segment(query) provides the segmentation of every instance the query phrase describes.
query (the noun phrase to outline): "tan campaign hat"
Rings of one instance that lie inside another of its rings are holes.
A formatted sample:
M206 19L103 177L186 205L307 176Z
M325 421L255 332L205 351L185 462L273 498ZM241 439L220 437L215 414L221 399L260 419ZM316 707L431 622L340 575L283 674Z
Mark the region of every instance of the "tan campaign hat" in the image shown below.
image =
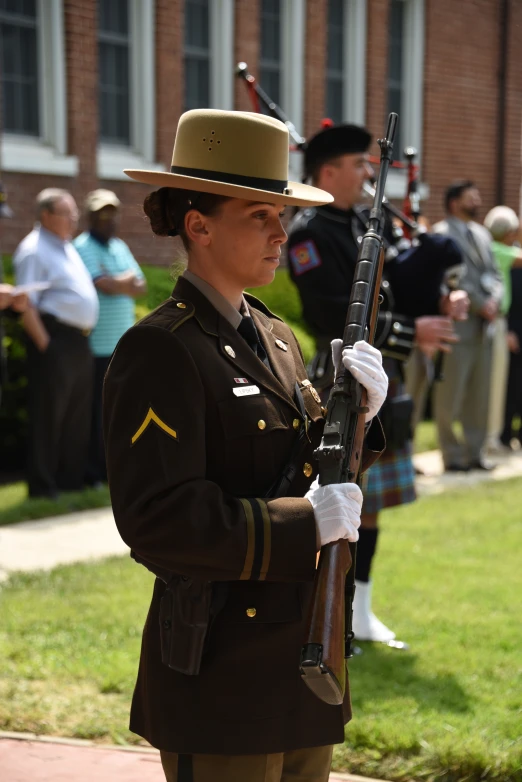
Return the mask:
M251 200L260 200L271 203L304 206L325 204L333 201L333 197L325 191L302 183L288 181L289 134L286 125L277 119L257 113L208 109L196 109L184 113L180 118L176 135L170 173L146 170L125 169L126 174L137 181L161 187L179 188Z
M84 204L85 211L88 213L96 212L107 206L111 206L116 208L120 208L120 201L114 192L106 189L97 189L89 193L86 198Z

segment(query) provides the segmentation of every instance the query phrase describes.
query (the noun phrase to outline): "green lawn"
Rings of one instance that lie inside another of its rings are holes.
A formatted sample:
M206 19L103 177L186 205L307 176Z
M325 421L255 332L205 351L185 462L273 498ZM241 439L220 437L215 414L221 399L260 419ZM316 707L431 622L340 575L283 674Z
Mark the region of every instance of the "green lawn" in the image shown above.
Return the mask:
M402 782L514 782L522 779L522 701L520 652L522 641L519 604L522 585L520 562L520 508L522 504L522 480L476 486L473 491L458 491L426 498L383 515L383 528L375 576L376 612L412 645L409 653L366 644L364 654L350 662L354 718L347 730L347 744L335 751L335 768ZM0 729L90 738L106 742L137 742L127 729L127 714L136 672L142 626L152 586L152 576L126 558L97 564L60 568L49 574L14 575L3 587L0 596L2 622L0 626Z
M87 489L83 491L66 493L61 494L57 500L42 498L28 498L27 484L20 482L0 486L0 526L27 520L36 519L110 505L110 498L109 491L106 485L99 489Z

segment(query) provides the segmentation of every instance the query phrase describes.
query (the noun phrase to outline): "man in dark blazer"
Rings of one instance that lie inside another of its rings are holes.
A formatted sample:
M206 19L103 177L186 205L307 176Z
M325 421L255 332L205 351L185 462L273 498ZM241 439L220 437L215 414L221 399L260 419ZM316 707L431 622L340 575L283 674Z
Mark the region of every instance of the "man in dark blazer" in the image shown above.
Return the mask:
M479 191L472 181L467 180L453 183L446 191L445 202L448 217L434 226L433 231L453 238L460 247L465 265L465 273L461 280L461 287L469 294L470 306L468 319L454 324L460 341L444 359L444 380L436 385L434 400L434 412L445 471L466 471L470 469L489 469L490 465L483 460L482 451L487 435L489 395L493 336L503 292L503 282L491 249L491 235L476 219L481 203ZM453 427L455 421L462 422L463 441L456 437Z

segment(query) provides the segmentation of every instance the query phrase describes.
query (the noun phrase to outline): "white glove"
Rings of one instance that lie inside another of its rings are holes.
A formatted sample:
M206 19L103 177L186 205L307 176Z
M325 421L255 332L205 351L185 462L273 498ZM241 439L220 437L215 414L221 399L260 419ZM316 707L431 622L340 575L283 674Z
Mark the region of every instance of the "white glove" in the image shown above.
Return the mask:
M320 487L316 477L305 497L313 507L316 523L318 543L320 547L340 539L347 539L354 542L359 538L358 529L360 525L360 519L363 496L359 487L353 483L333 484Z
M343 365L367 391L367 405L369 409L365 416L365 421L369 422L377 414L385 400L388 387L388 378L382 366L382 356L379 350L362 340L355 343L354 347L342 349L342 339L335 339L331 341L332 357L334 365L337 373L342 358Z

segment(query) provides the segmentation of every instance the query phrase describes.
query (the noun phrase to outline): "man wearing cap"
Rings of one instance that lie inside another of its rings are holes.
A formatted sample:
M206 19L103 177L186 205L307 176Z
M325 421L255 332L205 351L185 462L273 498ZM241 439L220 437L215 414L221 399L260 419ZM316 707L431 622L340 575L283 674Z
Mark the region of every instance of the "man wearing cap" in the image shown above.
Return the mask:
M93 365L88 336L98 318L98 301L92 281L71 241L78 222L78 208L70 192L56 188L47 188L37 196L37 224L18 246L13 258L17 284L32 285L30 296L32 305L21 318L28 338L27 354L29 387L29 434L28 479L30 496L55 496L60 491L78 490L83 487L89 435Z
M103 380L113 352L121 336L133 325L135 318L134 298L146 294L147 287L144 275L126 243L117 237L120 201L114 192L104 189L98 189L89 193L85 201L85 211L89 229L75 239L74 244L94 283L99 299L99 316L98 321L90 336L90 343L94 358L93 403L88 465L86 479L88 484L96 485L107 480L102 429L102 402Z
M363 186L373 173L367 152L373 137L364 127L346 124L325 127L310 140L305 151L305 174L311 183L333 195L333 203L303 210L296 215L289 227L288 257L291 276L300 293L305 321L316 338L317 352L309 369L311 379L327 398L334 377L329 341L342 337L359 246L367 226L368 208L357 205L363 196ZM367 474L364 486L364 510L362 514L356 566L356 587L353 628L357 639L382 642L399 646L394 633L371 612L371 567L377 544L379 512L385 508L415 500L414 475L410 446L412 401L404 393L401 366L417 343L429 356L453 340L450 318L434 316L429 308L423 312L431 317L412 317L394 309L391 283L384 278L381 291L385 299L380 310L375 344L384 355L384 366L390 380L388 400L381 417L387 437L387 451ZM388 242L393 243L392 231L388 230Z

